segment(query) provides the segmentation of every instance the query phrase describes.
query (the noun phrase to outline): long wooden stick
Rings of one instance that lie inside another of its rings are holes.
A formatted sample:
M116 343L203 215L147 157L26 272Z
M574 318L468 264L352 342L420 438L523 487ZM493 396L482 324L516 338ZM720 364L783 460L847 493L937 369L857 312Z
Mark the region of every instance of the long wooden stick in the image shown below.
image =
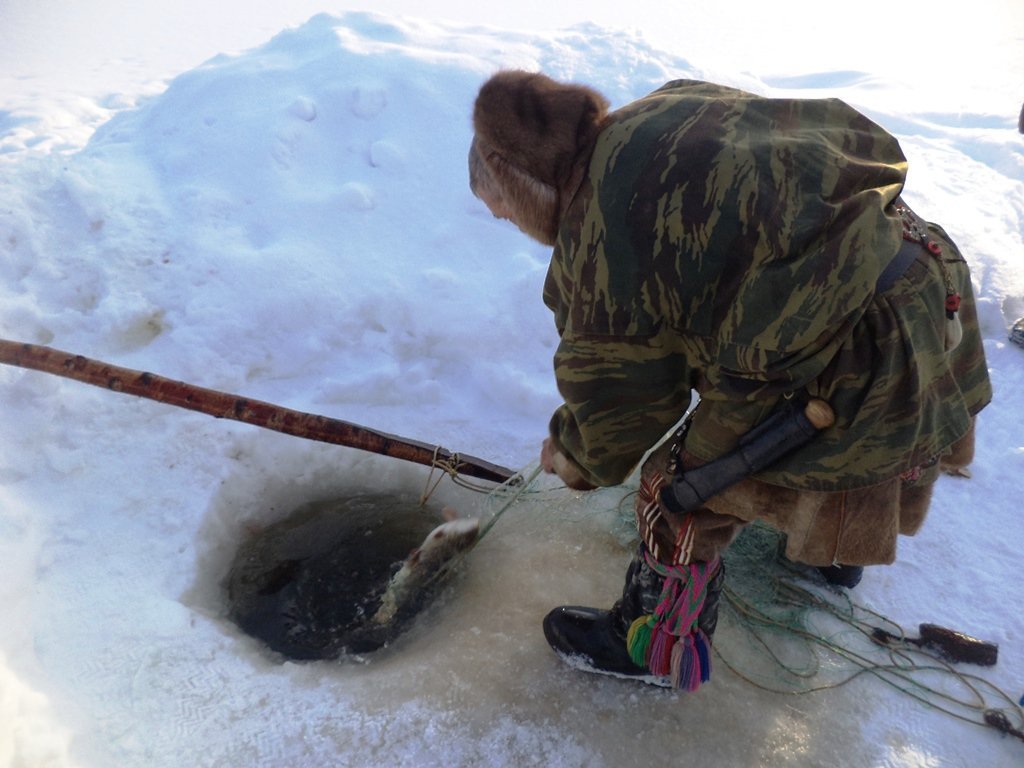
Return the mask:
M31 369L64 377L113 391L145 398L199 412L218 418L227 418L301 438L351 447L429 466L450 464L461 474L496 482L504 482L516 473L512 470L466 454L454 454L444 448L373 430L347 422L319 415L296 411L273 404L196 386L149 373L116 366L52 348L0 339L0 363Z

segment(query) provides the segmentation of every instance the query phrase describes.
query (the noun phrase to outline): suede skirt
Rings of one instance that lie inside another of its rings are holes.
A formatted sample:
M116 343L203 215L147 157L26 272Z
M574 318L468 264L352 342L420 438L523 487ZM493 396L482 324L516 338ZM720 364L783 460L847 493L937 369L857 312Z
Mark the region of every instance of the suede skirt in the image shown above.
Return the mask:
M973 418L968 432L944 454L928 464L871 487L835 492L799 490L772 485L748 478L719 493L692 514L693 541L691 560L708 561L719 555L749 522L763 521L787 535L786 556L791 560L817 566L889 564L895 560L898 536L915 534L923 524L930 504L934 484L940 471L955 472L964 468L971 462L974 452L975 426ZM660 474L664 475L670 459L670 446L666 444L652 453L643 466L642 477L648 481ZM700 464L683 451L683 465Z

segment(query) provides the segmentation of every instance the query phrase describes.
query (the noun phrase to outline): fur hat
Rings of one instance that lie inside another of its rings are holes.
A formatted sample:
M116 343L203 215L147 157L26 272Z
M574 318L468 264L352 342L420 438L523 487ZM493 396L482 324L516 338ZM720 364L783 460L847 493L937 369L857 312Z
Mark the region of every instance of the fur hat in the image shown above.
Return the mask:
M559 83L542 74L509 69L495 74L481 87L474 106L473 121L475 136L470 152L470 181L475 192L481 189L496 190L514 215L514 221L528 234L547 244L554 244L565 196L581 165L587 161L608 109L608 102L601 94L586 86Z

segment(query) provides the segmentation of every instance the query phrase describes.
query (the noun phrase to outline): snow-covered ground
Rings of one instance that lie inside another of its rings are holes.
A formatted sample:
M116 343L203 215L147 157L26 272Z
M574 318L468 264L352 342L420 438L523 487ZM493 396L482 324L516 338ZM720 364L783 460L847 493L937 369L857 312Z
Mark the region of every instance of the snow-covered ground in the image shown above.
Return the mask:
M255 10L249 25L224 23L181 42L181 56L260 45L198 64L185 61L169 84L142 59L104 64L114 87L103 91L89 72L31 75L32 43L21 38L0 72L0 337L38 343L431 442L517 468L532 464L557 397L549 368L556 333L539 297L548 255L507 224L495 220L467 190L465 165L471 104L480 82L498 67L521 67L594 84L618 106L676 77L710 78L758 92L840 96L897 134L911 163L907 201L951 232L973 265L996 400L982 415L973 478L943 478L923 533L902 543L897 565L869 570L856 598L909 627L933 621L1000 643L1000 663L979 673L1018 699L1024 692L1024 615L1019 578L1024 527L1017 507L1024 476L1024 349L1006 343L1007 326L1024 311L1024 139L1015 132L1024 83L999 106L991 84L924 96L899 77L852 69L732 70L663 51L632 33L588 24L542 34L366 14L320 15L279 32L272 12ZM0 765L38 766L651 765L1011 766L1024 764L1024 744L936 712L866 677L835 691L789 698L756 690L719 666L711 683L691 697L572 672L548 650L539 629L543 613L558 603L608 604L618 592L628 551L617 523L615 490L579 496L548 484L511 510L470 556L465 572L434 611L392 647L367 662L280 663L223 619L222 578L241 535L312 499L380 486L419 491L427 479L422 468L212 419L20 369L0 368L0 727ZM444 500L471 515L481 497L445 484ZM1020 36L1001 28L992 50ZM154 45L174 46L151 25Z

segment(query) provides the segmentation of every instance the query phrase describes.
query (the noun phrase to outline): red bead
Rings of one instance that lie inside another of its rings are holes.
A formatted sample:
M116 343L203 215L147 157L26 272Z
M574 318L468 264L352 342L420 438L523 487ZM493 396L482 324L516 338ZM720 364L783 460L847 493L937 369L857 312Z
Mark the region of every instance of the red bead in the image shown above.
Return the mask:
M933 241L929 241L926 246L930 253L937 256L942 253L942 246L938 243Z
M960 309L961 297L958 293L948 294L945 303L945 309L949 312L956 312Z

